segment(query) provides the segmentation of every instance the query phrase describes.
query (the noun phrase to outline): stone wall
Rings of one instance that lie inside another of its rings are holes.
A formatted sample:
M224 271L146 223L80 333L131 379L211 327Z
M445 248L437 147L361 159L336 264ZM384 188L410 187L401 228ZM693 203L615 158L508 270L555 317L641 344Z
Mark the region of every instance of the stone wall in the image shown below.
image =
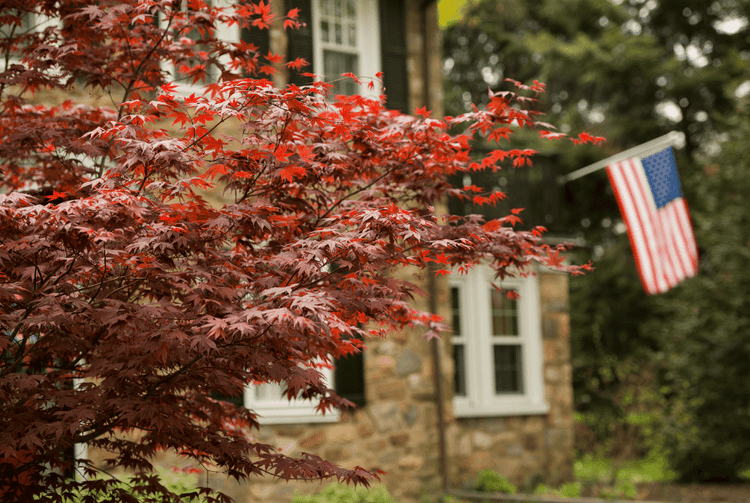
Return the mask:
M294 455L304 452L315 454L348 468L357 466L386 472L381 478L396 499L403 502L417 502L426 494L439 494L438 441L430 342L421 337L422 331L408 330L389 334L386 338L367 339L364 355L365 387L365 407L353 412L343 412L338 423L262 426L257 435L258 440L281 447L283 452ZM240 503L254 501L259 498L271 502L288 502L295 491L307 493L318 491L322 487L320 483L275 481L269 478L252 480L239 486L226 485L218 476L211 484L226 491ZM428 310L427 297L420 297L414 303L419 309ZM451 365L449 352L443 359L443 369ZM406 276L414 280L413 272L402 272ZM424 283L423 279L417 278L417 283Z

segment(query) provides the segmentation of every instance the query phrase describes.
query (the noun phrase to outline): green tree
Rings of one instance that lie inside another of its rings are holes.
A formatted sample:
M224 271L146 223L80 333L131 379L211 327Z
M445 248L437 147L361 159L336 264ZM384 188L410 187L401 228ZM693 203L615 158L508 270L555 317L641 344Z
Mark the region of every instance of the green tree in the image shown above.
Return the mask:
M507 77L523 81L539 80L548 86L541 105L550 122L561 126L562 131L590 130L609 139L603 149L566 149L554 144L554 160L565 173L676 129L686 134L686 148L679 162L683 169L694 169L700 146L726 128L725 118L734 112L734 91L746 76L748 43L746 19L750 10L750 3L694 0L603 2L599 0L479 0L468 5L463 21L447 28L444 39L445 101L448 114L457 114L487 100L487 88L498 91ZM571 182L565 189L566 211L558 229L586 229L587 241L596 245L612 237L619 214L605 176L594 175ZM531 141L543 153L549 149Z
M685 133L686 147L677 153L685 194L695 213L698 241L704 257L723 252L729 245L704 234L721 226L702 223L721 219L721 208L707 204L720 196L718 180L701 167L725 132L736 127L736 92L748 76L750 1L658 0L527 0L477 0L467 7L463 21L449 27L444 38L444 56L446 111L457 115L473 102L480 102L487 88L497 91L506 77L547 83L547 92L540 104L549 122L560 125L563 132L583 129L608 138L603 148L571 149L556 143L552 152L529 135L525 146L541 150L544 159L565 173L674 130ZM579 232L587 243L579 258L593 258L596 272L571 282L575 397L579 409L604 413L615 422L626 422L629 404L622 390L641 376L635 369L647 367L654 385L668 383L667 398L674 401L684 397L680 382L690 382L698 386L691 391L703 401L713 393L699 386L701 379L685 380L696 360L710 346L701 346L700 338L683 343L694 330L686 325L684 310L695 309L688 295L702 296L700 285L712 274L711 263L704 258L699 279L688 281L660 299L649 298L642 292L622 222L606 176L601 172L567 183L558 196L562 206L549 228L554 233ZM743 323L734 310L713 308L717 311L702 316L722 316L722 330L741 340ZM708 428L709 424L692 421L701 410L688 406L682 416L694 428ZM719 383L735 370L713 368ZM739 147L743 141L735 132L728 140ZM716 351L733 347L716 338ZM731 184L735 173L722 171L725 182ZM609 425L598 432L600 438L613 433ZM489 185L506 174L487 175ZM685 466L684 477L691 478L697 472ZM744 271L737 271L731 280L739 281ZM692 454L685 445L683 456L688 459ZM741 354L728 351L727 358Z
M705 250L701 257L701 268L699 276L660 299L663 311L671 314L672 322L654 326L654 334L665 342L664 363L670 388L674 393L671 408L665 415L666 423L660 434L675 470L686 480L717 481L734 481L739 479L739 473L750 466L750 393L745 383L750 382L750 300L750 277L747 266L750 261L750 174L747 164L746 146L750 138L750 122L746 113L732 120L733 129L722 144L720 153L705 164L702 172L687 182L701 185L701 191L691 207L697 239Z

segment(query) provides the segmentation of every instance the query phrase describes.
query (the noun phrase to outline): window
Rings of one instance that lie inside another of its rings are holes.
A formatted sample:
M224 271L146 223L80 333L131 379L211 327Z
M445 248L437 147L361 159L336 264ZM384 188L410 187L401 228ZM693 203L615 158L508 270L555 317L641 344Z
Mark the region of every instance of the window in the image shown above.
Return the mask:
M244 405L258 414L260 424L283 424L337 422L340 415L338 410L333 409L324 415L316 411L318 400L287 400L283 395L283 385L274 383L268 383L258 386L246 386L244 396ZM324 368L320 370L327 382L331 382L333 370Z
M375 97L380 93L378 86L372 91L368 91L367 84L380 70L380 58L378 2L361 0L314 0L312 12L313 22L313 73L321 76L324 80L333 84L333 93L349 95L356 94ZM341 78L342 73L352 73L365 81L362 86L347 78Z
M246 386L244 394L244 406L258 413L260 424L318 423L325 422L336 422L340 416L340 411L333 409L324 415L316 410L318 400L296 400L290 401L283 396L283 384L267 383L259 386ZM352 402L359 407L363 407L365 402L364 355L361 351L355 354L350 354L345 357L334 360L333 364L336 369L324 368L320 369L328 385L333 384L333 388L339 396ZM328 270L339 270L339 266L335 264L324 266Z
M381 50L379 30L380 24L378 2L369 0L313 0L305 1L288 1L286 8L300 8L300 20L310 26L284 32L289 37L287 55L290 60L300 56L313 65L301 71L314 73L334 85L332 92L336 94L358 94L375 98L382 92L377 84L373 90L368 89L369 79L373 79L381 69ZM219 25L215 36L231 42L242 39L259 47L262 54L269 52L268 30L246 29L241 31L235 26ZM166 68L184 87L183 92L192 91L192 80L178 73L172 65ZM349 79L340 77L344 73L353 73L364 80L362 86ZM298 85L306 83L306 79L293 74L290 81ZM201 35L195 29L183 35L198 41ZM206 3L217 5L227 5L231 0L211 0ZM209 72L208 82L216 81L216 72ZM186 8L183 1L182 8Z
M498 290L492 285L493 271L487 266L478 266L465 275L453 274L450 281L451 319L454 366L454 408L457 417L533 414L547 413L548 407L544 399L538 281L535 276L505 279L500 285L504 290ZM518 300L508 298L508 290L513 290L521 296Z
M239 406L244 406L258 413L260 424L287 424L337 422L340 416L340 411L333 409L324 415L316 411L317 401L313 400L298 400L290 401L283 397L283 385L272 383L258 386L249 386L245 388L244 397L229 397L214 395L214 398L228 401ZM334 362L335 370L325 368L320 370L328 383L334 382L334 388L339 396L349 400L361 408L365 405L363 352L351 354Z

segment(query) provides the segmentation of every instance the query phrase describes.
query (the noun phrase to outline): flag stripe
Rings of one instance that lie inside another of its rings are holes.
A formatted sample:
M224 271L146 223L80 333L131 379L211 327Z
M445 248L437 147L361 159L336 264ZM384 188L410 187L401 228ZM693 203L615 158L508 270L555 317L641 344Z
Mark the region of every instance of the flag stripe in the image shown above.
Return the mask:
M687 257L691 266L689 269L693 274L697 273L698 267L698 252L697 245L694 234L688 206L686 200L682 199L681 202L681 207L677 213L679 225L683 239L687 249Z
M663 292L674 286L687 277L693 277L697 272L697 248L686 202L675 190L673 199L657 209L652 190L640 158L632 158L608 165L607 171L626 225L641 281L646 292L650 294Z
M668 206L668 215L670 219L670 228L674 230L675 236L674 242L676 249L676 256L678 259L680 267L680 281L688 276L693 266L688 249L686 241L686 237L680 225L679 213L680 211L679 205L684 205L684 199L680 198L679 200L672 201Z
M683 260L681 245L682 238L680 234L675 211L676 207L675 201L670 201L662 210L662 214L665 221L665 229L671 229L675 239L667 239L670 246L670 252L672 260L672 264L676 277L676 282L682 281L686 275L686 265Z
M680 269L680 282L683 278L694 276L697 270L694 264L698 262L692 258L688 252L688 240L695 242L690 228L690 234L686 235L681 227L679 222L680 218L679 214L687 210L683 199L680 198L670 203L670 213L672 224L670 225L671 237L671 241L675 243L676 252L675 256L679 259Z
M666 260L665 271L668 285L674 285L681 281L679 274L680 267L676 255L677 251L672 236L669 215L669 210L665 207L656 212L655 216L659 223L656 234L658 240L660 245L660 254Z
M657 291L662 291L668 287L675 279L673 272L673 266L670 255L668 242L664 238L664 234L665 228L662 213L654 210L650 208L644 207L643 212L648 214L650 218L650 235L655 243L656 255L651 259L658 265L661 272L661 281L657 286ZM649 196L644 193L644 198Z
M627 160L609 167L607 171L612 183L619 206L629 230L628 234L631 242L631 246L636 257L636 264L645 289L651 292L655 287L655 280L657 276L657 272L653 263L648 248L648 241L644 231L645 227L641 221L634 202L636 198L634 192L635 177L628 175L634 171L629 165L633 160Z

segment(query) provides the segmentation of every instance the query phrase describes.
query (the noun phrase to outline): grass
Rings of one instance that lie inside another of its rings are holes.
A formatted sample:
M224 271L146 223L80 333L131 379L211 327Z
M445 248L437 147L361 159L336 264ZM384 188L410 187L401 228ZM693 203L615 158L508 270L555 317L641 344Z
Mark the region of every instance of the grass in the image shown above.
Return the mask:
M623 461L597 457L588 453L574 463L575 478L587 489L598 488L597 496L605 498L615 498L634 499L637 492L637 485L642 483L657 482L671 482L675 477L675 473L669 469L666 459L662 456L652 455L645 459Z
M630 482L634 484L649 482L671 482L675 477L675 473L669 469L666 459L660 456L653 455L646 459L618 461L606 458L596 458L590 454L586 454L575 462L574 467L576 479L582 481L611 483L612 482Z
M637 484L652 482L668 482L674 479L675 475L668 467L665 457L653 455L646 459L620 461L587 454L576 461L574 467L575 481L555 488L542 483L532 487L523 487L521 493L568 498L584 496L593 496L602 498L633 499L637 496ZM515 494L519 491L502 475L490 470L484 470L478 474L474 489L480 492Z

